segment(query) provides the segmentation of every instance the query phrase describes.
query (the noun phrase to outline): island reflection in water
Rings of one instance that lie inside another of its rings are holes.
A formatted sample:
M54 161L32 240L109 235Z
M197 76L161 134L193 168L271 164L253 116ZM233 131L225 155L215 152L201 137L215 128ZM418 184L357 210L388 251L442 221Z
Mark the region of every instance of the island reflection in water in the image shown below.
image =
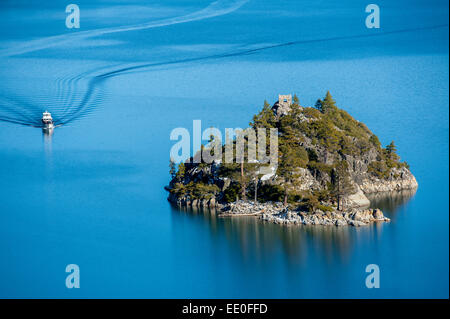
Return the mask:
M261 263L274 257L278 251L283 251L282 255L290 265L301 265L305 263L309 255L314 254L329 265L336 263L349 263L354 250L360 243L369 241L373 243L379 240L385 227L389 227L389 223L377 222L370 225L361 227L343 226L339 227L333 226L309 225L279 225L262 221L257 217L250 216L234 217L219 217L217 209L182 207L172 206L174 222L179 218L187 218L192 222L203 224L199 227L208 226L209 230L213 236L225 236L229 243L230 247L238 247L239 252L244 260L260 261ZM415 190L370 195L371 206L381 208L385 215L392 219L402 206L406 204L415 195Z
M396 215L401 208L409 202L413 198L417 191L417 189L410 190L404 190L392 192L386 192L370 194L366 195L369 200L371 204L370 207L373 208L378 208L382 210L391 220L395 219Z

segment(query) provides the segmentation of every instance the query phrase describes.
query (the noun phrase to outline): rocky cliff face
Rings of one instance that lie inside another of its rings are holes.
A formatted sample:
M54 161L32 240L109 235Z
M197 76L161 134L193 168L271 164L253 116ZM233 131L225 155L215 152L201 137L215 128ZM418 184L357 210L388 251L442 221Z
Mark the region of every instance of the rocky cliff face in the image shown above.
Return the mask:
M387 192L407 190L414 190L418 188L418 183L416 179L411 172L407 168L403 167L404 168L394 168L387 179L380 179L376 177L368 175L361 181L359 185L361 189L365 194L369 194L383 192Z

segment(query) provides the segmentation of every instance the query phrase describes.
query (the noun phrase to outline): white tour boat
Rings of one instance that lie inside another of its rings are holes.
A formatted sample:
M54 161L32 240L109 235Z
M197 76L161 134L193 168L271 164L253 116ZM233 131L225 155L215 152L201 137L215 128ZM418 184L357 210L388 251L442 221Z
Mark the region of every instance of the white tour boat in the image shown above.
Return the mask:
M44 126L43 129L45 129L49 130L54 128L54 125L52 117L50 112L46 111L44 113L43 111L42 122Z

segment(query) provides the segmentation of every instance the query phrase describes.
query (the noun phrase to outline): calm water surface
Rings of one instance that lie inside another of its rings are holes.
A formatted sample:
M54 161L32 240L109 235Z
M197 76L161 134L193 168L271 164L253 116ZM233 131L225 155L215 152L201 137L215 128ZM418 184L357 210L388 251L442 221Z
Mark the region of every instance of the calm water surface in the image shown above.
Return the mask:
M383 17L381 30L366 30L364 4L359 1L313 5L298 1L266 1L222 1L206 10L209 1L173 1L97 4L78 1L82 14L82 29L69 31L64 25L66 2L52 1L39 6L17 1L0 4L0 156L0 297L63 298L123 297L128 298L348 298L448 298L449 125L448 100L448 4L444 1L380 1ZM297 93L302 105L310 106L329 89L340 107L371 128L385 146L394 138L400 155L408 162L420 185L417 192L371 197L373 207L380 207L392 222L364 227L281 227L250 218L219 218L211 211L185 211L172 208L163 187L169 182L168 165L171 129L179 126L192 130L192 120L201 119L203 127L244 127L267 99L272 104L279 93ZM10 122L34 123L46 108L63 124L47 137L40 129ZM381 289L365 288L365 265L376 263L381 267ZM77 263L81 270L81 289L65 288L65 265ZM247 50L291 41L299 43L245 54ZM80 35L76 33L100 28L114 28L114 33ZM404 29L411 31L371 37L354 36ZM145 28L125 32L121 26L147 24ZM64 34L62 38L47 37Z

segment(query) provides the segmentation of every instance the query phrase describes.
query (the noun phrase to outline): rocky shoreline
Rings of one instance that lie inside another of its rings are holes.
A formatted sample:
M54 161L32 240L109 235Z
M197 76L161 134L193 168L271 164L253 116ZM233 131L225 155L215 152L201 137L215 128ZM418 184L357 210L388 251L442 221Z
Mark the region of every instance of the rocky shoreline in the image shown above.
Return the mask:
M325 212L318 210L314 212L305 212L292 210L284 206L280 203L272 203L256 204L246 201L238 201L238 202L227 205L221 209L219 216L256 216L265 221L285 225L307 225L352 226L363 226L368 225L374 222L388 222L391 220L384 216L381 210L377 209L351 209L347 211L339 211L335 210L330 212Z
M346 208L343 212L333 207L333 211L326 212L318 210L311 212L296 211L286 207L280 202L255 203L251 201L240 201L229 203L221 203L214 197L207 199L190 199L186 197L177 197L174 193L169 193L168 200L175 205L182 207L217 209L219 217L255 216L264 221L282 225L323 225L346 226L363 226L368 225L374 222L390 222L389 218L385 217L380 209L369 209L370 202L366 195L370 195L391 193L399 191L414 192L418 188L418 184L415 178L407 169L404 168L396 171L397 175L389 180L379 180L375 178L367 179L363 180L357 187L357 192L342 199Z
M303 212L293 212L287 209L277 214L263 214L261 217L262 220L275 223L276 224L283 224L288 225L292 224L315 225L354 226L358 227L368 225L374 222L388 222L391 220L384 216L380 209L370 209L351 211L346 212L336 211L324 213L324 212L307 213Z
M281 202L274 203L270 202L266 203L256 203L249 201L237 201L237 202L226 204L216 204L210 207L206 202L194 207L205 208L214 208L218 210L218 217L231 217L254 216L258 217L264 221L282 225L312 225L345 226L365 226L375 222L390 222L389 218L385 217L380 209L351 209L344 211L339 211L335 210L330 212L325 212L318 210L314 212L305 212L293 210L284 206Z

